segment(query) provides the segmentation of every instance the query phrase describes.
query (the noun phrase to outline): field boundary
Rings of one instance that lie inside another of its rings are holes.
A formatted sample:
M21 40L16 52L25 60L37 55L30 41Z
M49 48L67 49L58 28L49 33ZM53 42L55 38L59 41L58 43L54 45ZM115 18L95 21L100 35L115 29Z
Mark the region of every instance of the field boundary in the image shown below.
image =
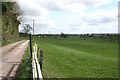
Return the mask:
M32 54L32 63L33 75L33 79L36 79L43 80L43 77L41 71L40 65L38 61L37 57L36 53L37 55L37 44L34 44L33 49L34 52Z

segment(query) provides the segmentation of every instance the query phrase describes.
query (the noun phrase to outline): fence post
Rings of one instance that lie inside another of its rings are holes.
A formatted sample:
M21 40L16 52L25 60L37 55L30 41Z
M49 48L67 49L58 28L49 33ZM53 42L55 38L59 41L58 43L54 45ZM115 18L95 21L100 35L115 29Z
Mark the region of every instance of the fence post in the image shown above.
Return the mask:
M29 35L30 37L30 47L31 59L32 57L32 45L31 38L31 34Z
M39 52L39 48L38 46L37 54L38 60L39 58L38 54Z
M41 48L40 53L40 57L39 61L41 70L42 72L42 66L43 54L43 50Z

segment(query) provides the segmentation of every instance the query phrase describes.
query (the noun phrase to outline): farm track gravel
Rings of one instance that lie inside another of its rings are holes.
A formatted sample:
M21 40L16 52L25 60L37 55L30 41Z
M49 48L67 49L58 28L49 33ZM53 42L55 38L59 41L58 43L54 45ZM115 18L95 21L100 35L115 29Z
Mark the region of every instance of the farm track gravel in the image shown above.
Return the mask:
M21 40L23 41L19 41L15 43L10 44L6 46L0 48L0 79L4 79L3 80L6 78L13 78L15 75L19 65L21 63L22 57L28 45L29 41L30 40Z

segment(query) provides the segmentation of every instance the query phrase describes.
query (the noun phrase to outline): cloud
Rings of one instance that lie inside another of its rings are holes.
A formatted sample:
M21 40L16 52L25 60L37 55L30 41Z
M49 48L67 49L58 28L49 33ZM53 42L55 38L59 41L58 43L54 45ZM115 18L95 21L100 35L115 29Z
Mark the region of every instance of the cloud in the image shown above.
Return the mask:
M80 12L87 9L85 5L81 3L72 3L74 4L69 4L65 6L66 10L67 12L67 10L73 12Z
M83 17L83 21L84 21L91 25L95 25L107 23L114 22L118 21L118 9L113 9L111 10L106 10L108 11L105 10L95 11L91 13L86 13L84 19Z
M69 8L69 10L72 11L73 9L73 7L76 11L79 7L79 9L83 9L88 5L95 7L98 7L105 4L108 4L111 0L43 0L45 1L41 0L35 0L44 7L51 10L56 10L54 11L59 10L66 10L67 11L68 6ZM116 0L113 0L114 1Z
M49 11L45 8L41 7L39 4L32 0L26 0L22 1L24 0L19 0L19 3L21 8L24 12L26 15L33 16L38 16L43 15L41 16L46 16L50 15Z
M118 16L118 12L117 8L113 8L115 9L107 10L99 10L87 13L81 14L71 14L66 16L66 17L59 21L60 22L62 23L63 27L65 26L65 28L61 29L61 31L68 33L87 33L91 32L90 33L104 32L108 33L106 32L117 32L117 27L118 29L117 23L118 25L118 19L117 14Z
M37 3L42 7L48 9L46 10L59 11L66 11L73 12L77 12L81 11L86 10L88 5L92 6L96 8L102 5L108 4L111 0L35 0L36 4Z
M113 29L115 32L116 28L115 24L111 24L117 22L118 13L117 9L99 10L99 9L95 11L96 10L91 11L87 9L89 8L87 7L92 6L93 9L97 8L100 6L105 5L110 3L110 1L117 1L115 0L19 0L20 5L24 12L25 12L26 16L26 18L23 23L25 24L28 23L32 26L32 21L35 20L35 33L48 33L49 29L51 32L52 33L59 33L63 32L68 33L72 33L89 32L95 32L100 30L101 31L105 29L109 28ZM109 24L113 25L110 27ZM104 26L108 26L107 28ZM110 31L112 31L111 29ZM106 24L108 25L105 25Z
M33 28L33 21L34 19L35 32L36 34L41 32L41 31L45 32L44 31L46 32L46 30L51 28L51 27L55 28L53 27L57 27L56 26L53 20L49 18L47 18L44 16L29 16L27 15L25 20L24 21L20 26L19 28L21 28L25 25L23 24L30 24ZM21 32L21 29L20 30ZM48 31L47 30L47 32L48 32Z

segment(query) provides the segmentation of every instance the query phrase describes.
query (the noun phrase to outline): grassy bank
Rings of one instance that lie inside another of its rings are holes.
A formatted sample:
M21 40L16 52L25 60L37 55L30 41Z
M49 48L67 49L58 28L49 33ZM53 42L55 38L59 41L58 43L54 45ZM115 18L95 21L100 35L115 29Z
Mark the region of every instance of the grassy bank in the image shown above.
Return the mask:
M21 40L19 39L13 39L15 40L10 40L2 42L2 45L0 46L5 46L12 43L19 41Z
M20 37L16 39L6 40L8 41L2 41L2 45L1 43L0 47L5 46L9 44L14 43L21 40L29 40L29 37Z
M118 76L118 45L116 42L112 42L107 40L103 40L98 38L86 38L86 41L78 36L76 37L70 37L65 39L63 38L35 38L35 40L40 48L40 49L44 49L43 67L43 69L42 73L45 78L117 78Z
M32 78L32 62L30 52L30 46L28 46L23 57L20 65L17 71L16 75L16 80L17 80L17 78L22 78L20 79L25 78Z

